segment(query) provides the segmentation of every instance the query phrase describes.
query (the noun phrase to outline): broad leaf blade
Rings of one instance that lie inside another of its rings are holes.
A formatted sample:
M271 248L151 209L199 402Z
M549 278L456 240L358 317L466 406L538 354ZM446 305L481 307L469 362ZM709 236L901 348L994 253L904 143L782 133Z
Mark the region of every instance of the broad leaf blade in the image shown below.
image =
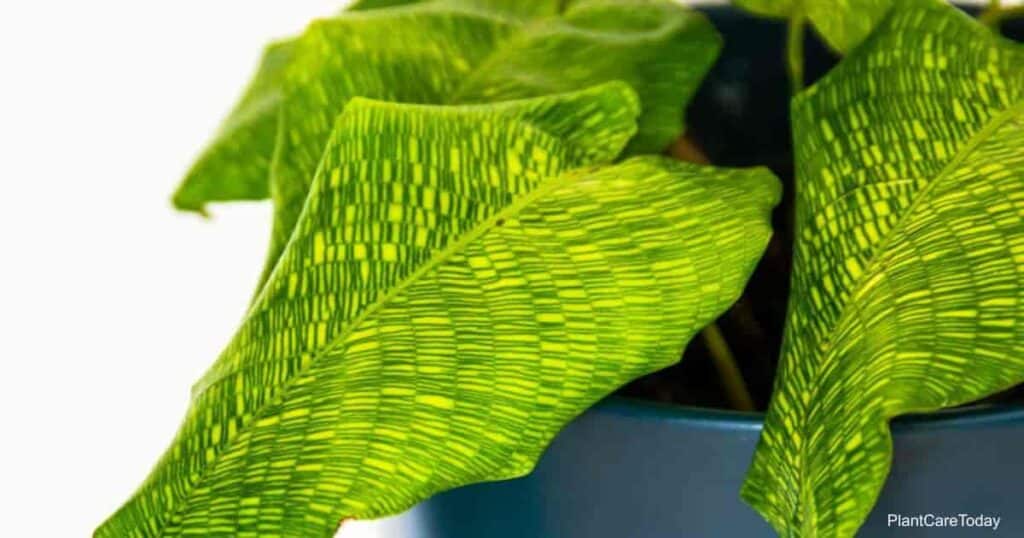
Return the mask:
M520 24L501 15L430 3L421 3L399 8L348 15L314 22L299 40L295 57L285 76L284 84L288 98L281 112L281 137L275 150L270 179L275 211L270 245L261 284L266 280L286 245L304 202L334 120L350 99L357 96L389 101L413 103L439 103L457 90L459 81L476 65L480 65L500 42L517 32Z
M849 52L867 37L894 4L894 0L732 0L735 4L754 13L771 17L790 18L799 16L806 17L815 27L819 33L832 48L841 53Z
M205 491L201 480L238 447L239 436L256 426L265 410L285 399L288 389L373 307L447 247L522 193L533 189L540 178L556 176L572 167L606 161L616 154L634 131L638 109L634 94L620 83L580 93L468 110L378 106L359 100L336 120L337 131L317 178L323 194L311 198L307 216L277 269L254 303L238 333L193 391L193 403L174 443L135 497L96 533L100 536L148 536L173 534L184 523L194 496ZM575 143L564 142L559 135L574 133Z
M137 495L96 533L100 536L234 535L246 532L327 537L343 519L395 513L435 492L461 484L521 475L529 470L551 437L572 417L627 380L676 361L686 340L737 297L769 237L768 215L780 192L769 172L719 170L652 158L631 160L610 168L568 168L614 156L628 140L637 103L624 86L612 85L582 93L497 105L438 108L353 100L338 121L294 237L235 340L195 389L191 409L176 441Z
M1024 49L1001 39L952 7L933 0L907 0L894 9L870 38L825 78L794 101L793 112L798 173L797 230L791 298L781 366L764 430L742 496L763 514L782 536L852 536L870 511L887 474L892 452L887 420L899 414L929 410L969 402L1024 380L1024 316L1019 295L1024 286L1021 238L1024 234L1020 200L1024 195L1024 155L1020 127L1024 81Z
M264 278L274 266L289 237L303 203L333 119L350 97L361 96L391 101L430 103L478 103L535 96L578 89L613 80L624 80L639 93L643 112L636 140L631 143L630 151L658 151L681 133L683 108L716 56L720 45L718 36L703 16L668 2L591 0L574 4L562 18L527 22L508 18L503 12L479 8L478 2L432 2L360 17L350 16L316 22L301 39L284 81L288 98L283 108L282 133L272 167L271 182L275 205L274 225Z

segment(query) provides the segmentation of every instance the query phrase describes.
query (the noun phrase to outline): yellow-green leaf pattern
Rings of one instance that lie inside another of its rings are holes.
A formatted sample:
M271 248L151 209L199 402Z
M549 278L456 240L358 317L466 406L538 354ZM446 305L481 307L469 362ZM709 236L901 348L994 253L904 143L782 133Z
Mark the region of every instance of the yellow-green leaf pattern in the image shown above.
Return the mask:
M827 43L834 49L843 53L850 51L862 41L874 28L892 6L894 0L732 0L735 4L754 13L767 16L783 18L806 17L814 26Z
M264 52L259 68L239 102L224 121L216 134L188 172L173 197L173 203L179 209L206 213L205 205L209 202L266 199L270 196L269 166L277 139L279 106L282 100L284 68L291 62L293 49L300 39L293 38L271 44ZM557 14L560 2L556 0L444 0L449 5L461 5L458 9L477 8L502 16L537 17ZM421 0L362 0L349 6L348 11L367 11L425 2ZM429 96L418 96L414 93L406 97L412 102L427 101ZM354 94L368 96L380 91L375 86ZM391 15L386 11L373 16L386 18ZM378 66L364 64L363 70L372 70ZM385 82L395 85L401 81L393 79ZM401 28L402 32L415 31L411 28ZM379 73L382 78L388 77L387 73ZM418 76L428 76L421 73L414 73ZM356 18L365 14L357 13Z
M670 2L639 0L591 0L574 3L562 16L526 23L506 17L507 10L482 9L477 1L444 1L418 3L399 9L375 11L373 16L349 16L315 22L303 36L283 81L288 98L282 110L281 135L269 178L276 210L264 278L273 267L289 237L304 200L333 118L353 95L400 102L443 103L477 103L536 96L577 89L612 80L623 80L637 90L642 104L639 131L627 150L632 153L660 151L681 133L682 110L719 51L719 37L704 17Z
M766 170L724 170L649 157L598 168L619 153L636 129L637 97L626 84L612 83L581 92L498 104L441 107L352 99L337 120L294 234L234 340L194 388L191 408L172 446L134 497L96 532L99 537L184 536L330 536L342 520L394 514L438 491L467 483L518 476L529 471L548 442L568 420L628 380L675 362L687 340L737 298L770 236L769 214L779 195L779 183Z
M793 101L793 113L798 174L797 223L792 290L781 364L762 436L743 490L743 496L784 536L852 537L870 511L888 473L892 453L888 420L899 414L929 411L968 402L1024 381L1024 53L1023 46L1003 40L956 9L936 0L906 0L893 9L874 34L818 83Z
M433 0L417 2L374 1L358 3L352 11L313 23L301 37L295 39L296 54L275 89L292 97L285 105L289 138L282 139L272 189L286 217L279 220L268 269L288 237L334 117L355 96L410 103L459 104L481 103L577 90L602 82L623 79L637 90L644 105L638 134L628 150L631 154L661 150L681 132L684 107L720 49L718 36L703 17L668 1L628 0L579 1L560 14L564 2L557 0ZM267 127L255 139L217 137L181 188L175 204L188 209L201 209L203 202L265 196L268 192L266 170L251 164L235 164L234 159L262 163L272 158L276 129ZM266 110L259 120L277 125L276 110ZM220 171L242 166L249 173L242 177ZM199 166L215 157L217 168Z

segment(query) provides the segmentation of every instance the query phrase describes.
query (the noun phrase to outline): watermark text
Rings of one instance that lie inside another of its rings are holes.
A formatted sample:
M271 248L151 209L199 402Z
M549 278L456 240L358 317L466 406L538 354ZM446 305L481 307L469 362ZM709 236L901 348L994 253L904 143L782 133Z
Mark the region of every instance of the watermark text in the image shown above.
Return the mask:
M887 517L887 526L902 528L941 528L951 527L962 528L986 528L994 531L998 530L1002 517L984 514L969 514L965 513L951 514L934 514L930 513L910 515L889 513Z

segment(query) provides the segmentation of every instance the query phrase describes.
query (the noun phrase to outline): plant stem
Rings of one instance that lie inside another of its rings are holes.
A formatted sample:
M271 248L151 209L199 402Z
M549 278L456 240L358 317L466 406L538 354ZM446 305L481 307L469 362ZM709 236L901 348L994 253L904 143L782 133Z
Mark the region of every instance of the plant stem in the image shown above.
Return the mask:
M730 402L736 409L744 411L755 411L755 406L731 351L717 324L712 323L703 330L702 334L719 376L723 387ZM687 137L683 136L676 140L669 151L670 155L679 160L707 165L710 161L700 148Z
M791 92L794 96L804 88L804 39L805 17L803 14L794 14L789 19L787 33L787 47L786 51L788 72L790 80Z
M1024 17L1024 5L1017 5L1004 7L998 0L994 0L989 5L978 17L979 21L992 28L998 30L1003 21L1010 18L1020 17Z
M717 324L713 323L702 330L702 335L711 355L730 403L737 409L743 411L754 411L755 407L751 396L747 388L734 357Z
M669 149L669 155L678 160L700 164L710 164L710 160L703 152L689 137L684 135L677 139Z

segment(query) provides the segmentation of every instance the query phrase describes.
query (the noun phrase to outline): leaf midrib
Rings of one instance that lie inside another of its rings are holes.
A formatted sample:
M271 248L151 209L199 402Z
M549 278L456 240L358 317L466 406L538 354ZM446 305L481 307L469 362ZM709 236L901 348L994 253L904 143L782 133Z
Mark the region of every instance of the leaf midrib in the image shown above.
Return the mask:
M342 343L370 317L386 306L397 296L419 281L421 277L449 260L466 246L498 226L497 222L506 220L515 215L541 197L561 187L569 184L582 174L580 172L594 167L580 167L563 171L557 175L541 181L535 189L523 195L461 235L458 239L439 251L372 304L368 306L344 329L328 342L311 360L303 371L298 371L281 385L279 392L272 400L262 406L261 410L253 414L246 424L238 428L236 436L219 448L214 458L202 467L199 478L187 488L190 492L201 486L211 469L215 468L222 454L230 449L230 446L245 434L252 424L263 418L263 411L287 399L288 391L303 374L314 368L320 359L335 352L337 346ZM188 511L190 495L182 496L181 507L171 512L160 531L160 536L164 536L167 525L173 523L178 515Z
M567 162L568 166L557 173L557 176L565 175L571 171L593 169L594 165L584 164L594 160L594 156L586 151L598 148L609 149L601 145L588 147L580 145L578 141L573 141L559 138L527 118L518 117L514 121L527 127L532 132L564 143L567 157L572 161ZM359 97L353 97L346 106L361 102L376 103L415 108L430 108L434 114L458 116L465 109L486 106L491 110L497 112L519 106L524 102L535 98L518 99L483 105L432 105L396 103ZM269 292L268 283L273 280L278 267L277 263L250 302L243 320L248 319L257 309L264 297ZM224 379L227 374L219 374L212 380L206 379L210 374L209 370L199 381L194 384L191 391L193 395L198 395ZM309 192L305 200L293 227L285 240L286 247L297 230L297 224L308 203ZM324 173L324 161L320 159L313 174L314 179ZM601 87L619 84L619 81L603 83ZM548 180L540 180L535 188L541 188ZM513 193L512 196L525 196L530 193ZM610 153L614 154L621 151L621 146L614 146L618 148ZM279 121L279 130L283 128L283 121ZM324 146L331 145L331 136ZM279 254L278 261L283 257L284 251ZM568 95L563 93L550 95ZM587 93L592 90L582 90ZM275 152L276 159L279 152ZM429 259L423 263L430 263ZM517 197L512 203L517 202ZM623 87L629 87L623 83ZM631 136L635 135L635 129Z
M850 303L866 280L874 275L883 253L890 247L900 231L914 215L919 206L929 199L933 190L950 175L982 144L1006 123L1024 111L1024 97L992 118L968 139L953 158L921 189L885 237L871 250L863 271L850 288L837 320L828 332L829 336L822 345L822 354L825 360L813 363L815 372L820 371L820 365L834 359L833 353L836 348L833 338L835 331L844 326L852 312L856 312L857 308L851 308ZM808 522L807 515L816 517L816 508L807 467L810 442L802 443L797 460L799 481L801 488L799 496L803 502L802 510L805 515L802 523L803 530L817 531L817 521ZM817 397L823 386L816 375L809 378L816 381L810 392L809 405L817 401ZM800 433L806 433L809 427L807 420L800 420ZM808 408L806 417L810 419L810 409ZM810 495L804 495L804 491L809 491Z
M584 170L589 167L562 170L558 175L541 181L533 190L525 194L463 234L454 242L438 252L377 300L366 308L316 354L305 368L299 370L279 387L279 393L252 415L247 424L240 426L235 437L217 448L214 458L203 465L196 480L187 487L187 493L181 497L179 508L170 510L160 530L160 536L165 536L166 527L189 509L192 491L201 486L213 468L221 461L220 457L263 416L264 411L287 399L288 393L298 378L315 367L322 357L329 355L369 318L386 306L396 297L418 281L425 274L444 263L470 243L495 228L497 222L513 216L542 196L570 182L578 176L573 170ZM443 104L459 104L462 94L489 65L504 57L510 47L523 40L530 30L561 19L569 2L563 2L559 14L529 20L517 19L489 11L442 4L415 4L416 8L426 11L440 10L474 16L504 24L517 25L516 30L496 45L457 86L450 99L445 99ZM269 277L250 307L250 311L259 301L258 297L270 282ZM282 126L280 120L276 140L280 139ZM356 96L348 100L348 106L360 98ZM281 145L275 140L275 149ZM409 6L395 6L399 9ZM364 13L352 12L359 15Z

